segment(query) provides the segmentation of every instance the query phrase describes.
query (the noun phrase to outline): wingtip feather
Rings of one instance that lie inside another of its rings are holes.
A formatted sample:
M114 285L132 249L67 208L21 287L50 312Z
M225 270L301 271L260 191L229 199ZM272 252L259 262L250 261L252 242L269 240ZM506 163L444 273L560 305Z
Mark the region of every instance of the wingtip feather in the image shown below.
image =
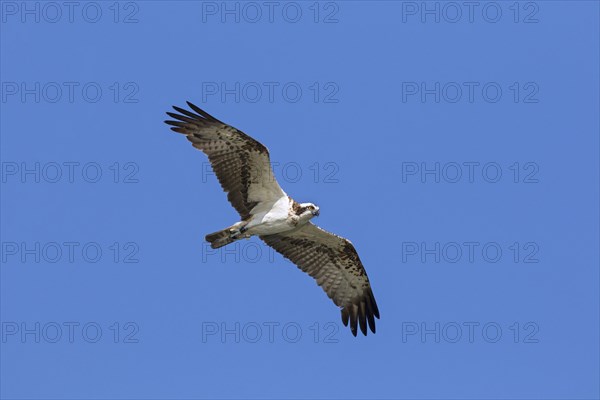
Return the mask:
M342 318L343 325L347 327L348 325L349 318L349 314L346 306L341 310Z
M185 101L190 108L203 117L214 122L223 123L217 119L203 110L199 107L189 101Z
M357 336L357 332L358 314L358 306L355 304L350 305L351 309L349 312L350 314L350 325L351 331L354 336Z
M367 329L366 312L367 314L365 303L361 301L359 308L358 313L360 329L364 336L367 336Z

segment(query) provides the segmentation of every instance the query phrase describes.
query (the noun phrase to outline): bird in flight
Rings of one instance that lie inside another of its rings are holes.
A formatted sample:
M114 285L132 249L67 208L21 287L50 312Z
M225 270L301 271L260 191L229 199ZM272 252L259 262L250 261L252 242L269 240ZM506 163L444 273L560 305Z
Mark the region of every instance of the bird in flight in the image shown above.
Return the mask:
M173 106L177 113L167 112L174 120L165 121L173 131L184 134L193 146L206 154L217 177L231 204L240 215L242 220L225 229L206 235L206 239L214 249L255 235L311 276L341 310L342 323L347 327L349 321L352 334L356 337L358 325L363 335L367 336L367 325L375 333L375 318L381 317L366 272L354 247L350 241L320 228L310 221L319 214L319 207L311 203L298 203L285 193L274 177L267 148L259 142L241 131L216 119L192 103L186 102L192 111Z

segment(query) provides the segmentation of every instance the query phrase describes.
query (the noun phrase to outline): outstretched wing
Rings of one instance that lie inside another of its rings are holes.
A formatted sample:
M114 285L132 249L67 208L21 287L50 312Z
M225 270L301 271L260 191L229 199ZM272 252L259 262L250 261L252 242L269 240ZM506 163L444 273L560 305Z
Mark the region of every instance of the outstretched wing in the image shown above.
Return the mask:
M172 107L180 114L167 112L168 116L177 119L164 122L172 126L172 130L179 133L185 134L194 147L204 152L208 157L212 167L224 191L228 193L228 199L240 215L243 221L250 218L254 207L263 202L271 204L286 195L279 185L274 177L270 162L269 152L266 147L241 131L218 120L188 101L188 106L196 113L174 106Z
M367 323L372 332L375 333L375 317L379 318L379 311L366 272L352 243L348 240L326 231L309 222L297 229L279 234L260 236L262 240L315 279L337 306L341 307L342 321L346 327L349 319L352 333L356 336L358 323L363 334L367 336Z

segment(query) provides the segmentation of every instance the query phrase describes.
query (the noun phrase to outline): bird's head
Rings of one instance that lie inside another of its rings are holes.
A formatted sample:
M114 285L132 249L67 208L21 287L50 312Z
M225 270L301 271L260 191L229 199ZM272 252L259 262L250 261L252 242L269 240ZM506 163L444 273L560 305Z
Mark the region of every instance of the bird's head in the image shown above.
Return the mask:
M320 210L319 212L319 207L312 203L301 203L298 215L301 216L308 217L309 219L315 216L319 216Z

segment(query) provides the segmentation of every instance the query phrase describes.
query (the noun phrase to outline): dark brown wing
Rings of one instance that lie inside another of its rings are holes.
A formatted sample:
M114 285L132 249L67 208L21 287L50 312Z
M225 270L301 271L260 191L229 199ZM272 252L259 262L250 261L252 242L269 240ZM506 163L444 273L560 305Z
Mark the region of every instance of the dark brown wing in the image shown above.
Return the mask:
M298 229L280 234L268 235L260 237L265 243L296 264L299 268L313 277L337 306L341 307L342 321L346 327L349 320L352 333L356 336L358 323L363 334L367 336L367 324L373 333L375 333L375 317L380 317L377 305L366 272L352 243L348 240L326 231L309 222Z
M228 199L240 215L243 221L251 217L252 209L260 203L272 204L282 197L286 195L279 185L274 177L267 148L257 141L241 131L218 120L188 101L188 106L196 113L174 106L173 108L180 114L169 112L166 113L175 120L164 121L176 132L185 134L192 145L207 154L212 167L223 189L228 195Z

